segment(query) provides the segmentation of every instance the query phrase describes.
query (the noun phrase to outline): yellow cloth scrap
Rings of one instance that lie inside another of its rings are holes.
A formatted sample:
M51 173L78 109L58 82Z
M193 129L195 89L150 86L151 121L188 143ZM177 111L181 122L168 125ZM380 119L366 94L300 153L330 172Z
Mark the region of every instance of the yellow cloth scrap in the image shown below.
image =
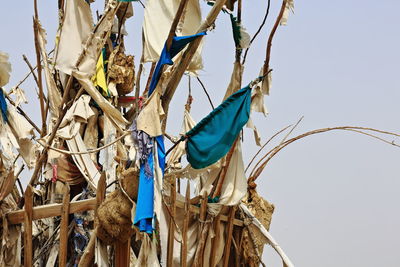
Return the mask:
M104 70L104 62L102 53L101 53L97 62L96 67L96 74L92 77L92 81L97 88L97 86L100 87L102 90L102 95L106 97L109 96L108 90L105 73Z

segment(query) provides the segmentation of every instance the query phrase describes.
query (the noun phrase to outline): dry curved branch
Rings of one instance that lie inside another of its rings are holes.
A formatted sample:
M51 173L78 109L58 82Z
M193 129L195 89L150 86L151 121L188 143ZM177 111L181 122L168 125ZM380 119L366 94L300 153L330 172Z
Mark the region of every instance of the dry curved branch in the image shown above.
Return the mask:
M365 131L369 131L393 136L400 137L400 134L392 133L393 132L384 131L372 128L351 126L340 126L342 127L323 128L307 132L292 138L275 147L269 151L261 158L253 169L248 180L248 184L253 183L258 177L262 172L269 161L280 151L285 147L290 144L305 137L316 134L336 130L341 130L350 131L366 135L372 137L388 144L393 145L400 148L400 146L393 141L389 141ZM260 164L261 164L257 169L256 167Z
M281 133L288 129L291 125L289 125L277 132L266 141L253 157L252 159L247 166L245 170L246 173L248 169L251 165L255 159L261 152L265 147L268 144L277 136Z

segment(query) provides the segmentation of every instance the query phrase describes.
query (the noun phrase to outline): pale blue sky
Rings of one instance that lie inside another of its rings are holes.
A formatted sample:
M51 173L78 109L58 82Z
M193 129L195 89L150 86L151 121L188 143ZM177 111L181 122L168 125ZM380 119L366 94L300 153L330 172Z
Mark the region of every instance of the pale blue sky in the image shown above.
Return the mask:
M296 265L307 267L400 266L400 226L400 181L399 149L353 133L335 132L310 137L289 146L273 159L258 180L258 191L277 207L272 221L271 232ZM261 133L263 141L283 127L296 121L304 114L304 119L293 135L317 128L344 125L367 126L400 133L400 126L398 122L400 91L399 79L400 45L400 1L392 0L373 1L369 0L336 1L318 0L299 1L295 2L295 15L290 16L288 26L279 28L273 45L271 66L274 70L271 95L265 99L270 114L266 118L255 113L254 120ZM0 32L2 39L0 50L10 53L13 68L12 79L7 88L16 84L28 70L21 56L24 52L31 61L35 61L32 31L32 1L3 1L0 13ZM216 104L220 103L231 75L234 52L228 16L221 14L216 23L216 29L207 36L203 54L205 69L200 75ZM244 84L256 77L265 57L265 44L268 33L281 2L273 0L268 24L250 50L244 77ZM143 9L139 4L135 4L135 15L127 24L128 38L126 42L128 50L136 55L136 63L140 56L141 25ZM243 0L243 23L252 35L261 21L266 5L266 1ZM48 32L49 50L53 44L57 21L56 1L39 1L41 22ZM183 105L187 95L187 79L183 78L172 105L169 132L175 134L179 131L183 110ZM200 87L192 80L194 101L191 111L197 122L210 111L207 101ZM39 121L38 105L34 96L34 85L31 80L23 86L33 104L23 107ZM257 149L250 131L246 129L244 150L245 164ZM280 266L279 260L271 249L267 249L263 260L270 266ZM203 11L210 9L202 2ZM102 7L103 3L98 1L97 6Z

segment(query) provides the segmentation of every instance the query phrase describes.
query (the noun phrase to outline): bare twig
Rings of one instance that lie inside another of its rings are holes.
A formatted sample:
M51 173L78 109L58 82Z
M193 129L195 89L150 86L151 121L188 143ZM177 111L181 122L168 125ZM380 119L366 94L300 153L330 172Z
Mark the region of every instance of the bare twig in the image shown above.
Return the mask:
M203 83L200 79L201 78L197 77L197 80L200 84L207 97L210 104L213 110L214 109L215 109L214 105L213 104L210 96L205 87Z
M266 22L266 20L269 14L270 6L270 0L268 0L267 5L266 13L265 14L262 22L255 34L250 41L249 48L246 49L245 52L242 62L242 65L244 65L247 57L248 51L251 45L259 33L260 33Z
M32 125L39 134L41 134L41 130L40 129L27 115L19 106L17 106L15 102L6 94L5 95L7 99L12 105L16 107L16 108L22 116L24 116L27 121Z
M37 81L39 92L40 109L41 113L42 121L42 126L41 137L43 137L47 132L47 116L44 104L43 84L42 81L42 68L41 63L40 48L38 40L39 28L39 20L37 6L37 0L34 0L34 7L35 15L33 19L34 39L35 48L37 63Z
M305 137L316 134L336 130L341 130L350 131L358 133L369 136L386 143L400 148L400 146L393 141L389 141L370 133L364 131L369 131L393 136L400 137L400 134L392 133L393 132L384 131L372 128L363 127L347 126L342 126L340 127L324 128L311 131L305 133L290 139L275 147L266 153L259 161L259 163L262 162L262 163L258 168L254 167L252 171L248 180L248 184L249 184L255 181L264 169L268 162L280 151L285 147L290 144ZM262 161L265 159L263 163Z
M286 7L287 1L288 0L283 0L282 3L282 5L278 16L272 29L267 42L266 57L264 64L263 71L263 75L265 75L268 73L269 69L269 64L271 52L272 45L272 41L280 22L282 18Z
M291 126L290 124L289 126L287 126L282 129L269 138L262 146L253 157L252 159L247 166L245 170L246 173L248 169L251 165L255 159L259 154L265 147L268 144L277 136L281 133L283 132Z

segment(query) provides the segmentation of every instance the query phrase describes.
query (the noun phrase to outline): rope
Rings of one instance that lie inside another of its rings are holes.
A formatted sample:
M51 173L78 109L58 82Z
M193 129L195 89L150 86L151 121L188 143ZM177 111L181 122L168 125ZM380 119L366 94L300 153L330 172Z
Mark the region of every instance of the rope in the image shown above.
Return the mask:
M132 132L128 131L126 132L115 140L103 146L96 149L80 152L73 152L57 148L43 144L40 140L37 140L37 141L42 147L47 148L51 150L53 150L57 152L69 155L80 155L87 154L96 153L116 143L126 136Z

